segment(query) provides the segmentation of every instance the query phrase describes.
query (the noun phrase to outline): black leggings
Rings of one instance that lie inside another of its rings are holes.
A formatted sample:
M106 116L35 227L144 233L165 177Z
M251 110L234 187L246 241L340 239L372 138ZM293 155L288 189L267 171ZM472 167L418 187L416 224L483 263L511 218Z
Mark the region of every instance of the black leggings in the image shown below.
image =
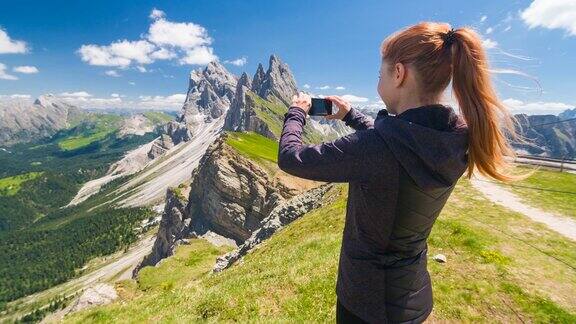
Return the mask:
M354 324L367 323L367 322L358 317L354 314L352 313L343 306L337 298L336 309L336 323L338 324L342 323L343 324Z

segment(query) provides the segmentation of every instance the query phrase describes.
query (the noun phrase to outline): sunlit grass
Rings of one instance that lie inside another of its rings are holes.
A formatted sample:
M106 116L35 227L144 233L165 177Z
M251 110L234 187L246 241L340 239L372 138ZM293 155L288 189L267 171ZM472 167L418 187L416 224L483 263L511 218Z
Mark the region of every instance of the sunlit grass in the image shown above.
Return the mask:
M251 159L265 160L273 162L277 162L278 150L278 142L253 132L228 132L226 139L226 143L233 147L241 154Z
M22 184L28 181L35 179L40 176L43 172L31 172L23 174L9 177L1 178L0 181L0 195L7 196L11 196L17 194L20 189Z
M561 172L552 169L540 168L532 175L526 179L521 181L515 182L510 186L504 185L504 188L508 189L515 193L528 204L549 211L571 217L576 219L576 174L565 172ZM523 169L532 168L526 166L517 167Z
M215 247L200 239L191 239L191 245L178 247L176 256L163 261L158 268L144 268L136 286L129 281L119 285L123 292L120 300L110 305L78 313L67 319L71 322L255 322L316 322L333 323L335 319L335 285L346 206L346 185L341 185L331 192L323 208L310 212L281 230L250 253L240 262L218 274L210 274L217 254L224 253L224 248ZM507 322L568 323L576 321L576 271L576 243L561 237L541 224L496 205L481 196L466 180L462 179L436 223L429 239L429 270L433 281L434 307L431 319L442 321L471 322ZM439 252L447 256L447 263L436 263L431 257Z

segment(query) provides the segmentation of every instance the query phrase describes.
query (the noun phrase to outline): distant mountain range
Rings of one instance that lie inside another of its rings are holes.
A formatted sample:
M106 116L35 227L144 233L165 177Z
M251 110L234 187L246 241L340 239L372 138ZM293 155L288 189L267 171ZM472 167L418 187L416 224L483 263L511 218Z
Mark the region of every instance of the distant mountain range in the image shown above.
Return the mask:
M106 114L111 115L124 116L120 118L114 118L114 126L120 137L132 134L142 135L154 131L155 127L163 124L174 118L162 112L141 111L109 110L85 110L73 105L67 101L50 94L39 96L34 102L23 100L0 101L0 146L8 146L20 143L30 142L55 135L59 131L76 127L85 124L93 124L98 117Z
M321 183L295 178L278 169L276 163L278 143L285 113L298 89L288 65L272 54L266 68L260 63L252 77L245 73L237 77L216 61L191 72L186 100L175 118L162 113L148 112L112 114L82 110L50 95L41 96L34 103L5 105L0 109L0 160L6 167L0 171L6 187L0 194L0 232L0 245L5 257L16 261L9 263L3 259L12 289L0 295L0 304L53 286L75 276L77 268L96 256L109 254L134 242L145 229L159 222L160 226L152 251L135 270L135 275L142 266L155 264L172 254L175 247L191 237L203 237L218 244L225 243L238 248L218 261L213 271L222 271L279 228L308 211L318 207L328 189ZM518 148L532 154L554 156L574 154L574 109L557 116L518 116L530 138L535 138L536 146ZM353 131L341 121L328 121L322 117L311 117L305 126L303 136L305 143L317 143L334 139ZM59 263L64 254L67 266L59 271L50 265ZM356 107L374 118L378 110ZM25 258L42 250L42 260ZM43 230L43 240L36 243L38 227ZM162 212L161 220L154 217L151 207ZM16 303L4 306L11 312L19 307Z
M567 110L557 116L555 115L530 115L520 114L514 115L521 124L516 130L532 143L529 145L515 143L514 146L519 153L557 158L576 159L576 108Z

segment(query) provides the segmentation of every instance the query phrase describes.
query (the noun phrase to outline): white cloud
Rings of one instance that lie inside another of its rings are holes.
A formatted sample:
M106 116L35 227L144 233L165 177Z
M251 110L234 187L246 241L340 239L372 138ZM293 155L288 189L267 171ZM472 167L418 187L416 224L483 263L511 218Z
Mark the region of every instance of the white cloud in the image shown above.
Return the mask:
M165 17L165 12L161 10L154 8L153 8L149 16L149 18L154 19L160 19Z
M128 82L128 83L133 86L136 84L135 82L131 81Z
M509 98L502 101L513 113L537 114L558 114L564 111L564 110L574 108L574 106L570 105L560 102L525 102L517 99Z
M213 42L204 27L191 22L173 22L166 20L164 11L154 8L149 15L153 20L146 34L141 35L139 40L118 40L108 45L86 44L82 45L77 51L83 61L90 65L101 66L115 66L123 69L133 65L138 65L137 69L142 70L143 65L150 64L157 60L167 60L178 59L181 64L196 64L203 65L218 59L209 45Z
M18 80L18 77L11 75L6 72L7 67L5 64L1 63L0 64L0 79L5 80Z
M164 45L189 49L200 46L203 46L211 44L212 40L208 35L206 29L203 27L194 23L177 23L168 21L163 18L160 18L153 23L149 28L149 32L146 38L153 43L160 46Z
M185 65L183 64L196 65L204 65L216 60L219 60L217 56L213 54L213 49L209 47L201 46L187 51L185 56L180 59L180 64Z
M167 96L139 96L140 101L137 108L165 109L177 109L181 108L186 98L186 94L175 94Z
M531 29L537 27L543 27L549 29L565 29L571 36L576 36L576 1L572 0L534 0L529 7L524 10L520 13L520 17Z
M0 54L11 54L26 53L28 50L26 42L18 40L12 40L5 30L0 28Z
M71 97L61 96L61 98L74 105L84 108L131 108L125 105L121 98L117 98L111 97L113 98L81 97Z
M345 87L341 86L337 86L336 88L335 86L335 90L345 90Z
M177 57L177 54L165 48L161 48L153 53L149 56L153 59L162 60L169 60L174 58Z
M108 97L95 97L84 91L80 91L78 92L64 92L59 95L59 97L74 105L84 108L94 108L99 109L110 108L163 109L177 110L181 108L187 95L185 94L174 94L166 96L156 95L158 96L140 96L135 99L126 99L126 96L117 93L113 93Z
M483 22L487 20L485 19L489 18L485 15L483 15L480 20L480 22Z
M328 85L323 85L325 86L316 87L316 89L325 90L332 88Z
M102 46L90 44L88 45L82 45L78 52L81 56L81 59L91 65L102 66L111 66L126 67L135 62L141 64L148 64L154 62L150 55L155 49L154 45L145 40L134 41L122 40L113 43L107 46Z
M31 95L27 94L14 94L10 95L0 95L0 99L31 99Z
M63 97L72 98L88 98L93 96L89 93L85 91L78 91L76 92L64 92L59 94L59 96Z
M486 29L486 34L490 34L494 31L493 27L490 27Z
M491 49L497 47L498 45L498 43L491 39L487 38L482 41L482 45L487 49Z
M303 88L308 89L310 89L310 85L309 84L305 84L304 83Z
M369 99L365 97L361 97L349 94L345 94L347 95L340 96L345 100L348 101L351 103L364 103L369 101Z
M121 75L115 70L108 70L104 72L107 76L116 77L120 77Z
M242 57L237 59L229 61L229 60L224 61L224 63L232 64L233 65L238 66L242 66L246 64L247 63L247 59L246 57Z
M26 74L34 74L39 72L39 70L34 66L16 66L18 67L14 67L13 70L15 72Z
M143 66L137 66L136 68L139 72L143 73L147 72L147 69Z
M502 31L506 32L510 30L511 28L511 26L508 26Z

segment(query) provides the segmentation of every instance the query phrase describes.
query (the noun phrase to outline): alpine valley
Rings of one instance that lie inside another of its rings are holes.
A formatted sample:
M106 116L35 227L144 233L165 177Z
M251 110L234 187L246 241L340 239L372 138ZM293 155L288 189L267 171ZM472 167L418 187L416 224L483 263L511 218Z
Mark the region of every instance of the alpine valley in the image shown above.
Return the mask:
M94 304L104 304L135 290L112 284L125 279L151 278L149 274L177 254L177 247L197 244L199 237L210 243L198 247L202 255L189 257L185 264L195 266L209 257L207 268L211 273L222 273L281 229L311 211L342 207L342 186L294 178L277 167L278 142L284 117L292 98L299 90L288 65L272 54L266 65L259 64L254 74L234 75L216 60L190 73L187 95L180 112L176 114L152 111L129 114L83 110L52 95L43 95L32 103L13 101L0 105L0 264L0 320L16 321L56 320ZM535 142L532 146L515 146L522 152L535 155L574 158L576 151L576 124L575 120L559 123L553 121L572 118L575 109L558 116L518 116L527 136ZM332 140L352 132L342 121L329 121L319 117L309 117L302 136L308 145ZM356 107L375 117L377 110ZM171 286L160 288L171 292Z

